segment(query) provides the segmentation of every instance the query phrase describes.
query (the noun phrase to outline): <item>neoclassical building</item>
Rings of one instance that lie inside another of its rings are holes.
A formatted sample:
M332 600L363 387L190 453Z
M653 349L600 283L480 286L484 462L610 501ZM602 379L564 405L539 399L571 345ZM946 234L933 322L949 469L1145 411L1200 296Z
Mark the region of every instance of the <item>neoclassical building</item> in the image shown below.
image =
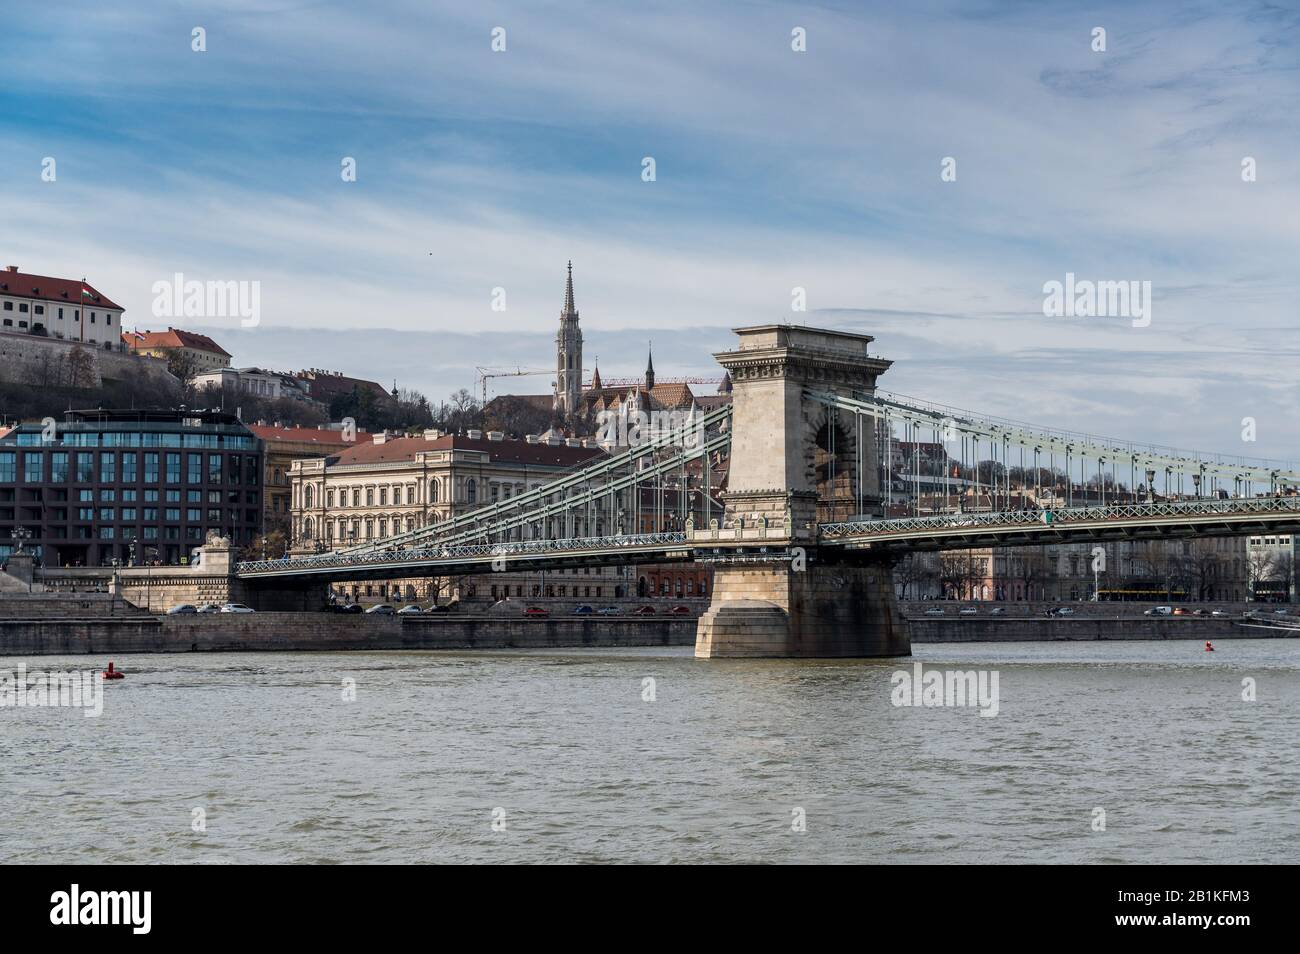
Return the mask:
M293 550L302 553L330 550L421 528L475 508L505 500L546 483L560 473L600 456L604 452L591 441L511 440L499 432L468 431L463 437L428 429L421 438L379 434L319 458L294 460L290 469ZM430 598L439 594L446 582L422 579L373 584L348 584L343 594L355 598ZM478 580L464 579L460 597L497 595L530 596L535 582L496 574L480 594Z

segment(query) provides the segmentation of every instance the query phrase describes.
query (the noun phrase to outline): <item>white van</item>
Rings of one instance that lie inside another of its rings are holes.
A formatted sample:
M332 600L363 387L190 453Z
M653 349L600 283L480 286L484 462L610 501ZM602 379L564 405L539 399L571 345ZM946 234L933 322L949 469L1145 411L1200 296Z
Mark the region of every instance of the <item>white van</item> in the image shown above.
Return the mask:
M1170 606L1157 606L1145 611L1143 615L1150 616L1173 616L1173 608Z

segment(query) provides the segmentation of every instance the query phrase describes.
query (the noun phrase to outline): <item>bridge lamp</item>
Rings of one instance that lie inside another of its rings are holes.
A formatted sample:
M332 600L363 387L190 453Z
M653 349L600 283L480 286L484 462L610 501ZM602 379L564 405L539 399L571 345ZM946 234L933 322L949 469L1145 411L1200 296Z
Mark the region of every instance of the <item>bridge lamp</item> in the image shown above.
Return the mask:
M1145 470L1147 486L1147 503L1154 503L1154 480L1157 472L1151 468Z

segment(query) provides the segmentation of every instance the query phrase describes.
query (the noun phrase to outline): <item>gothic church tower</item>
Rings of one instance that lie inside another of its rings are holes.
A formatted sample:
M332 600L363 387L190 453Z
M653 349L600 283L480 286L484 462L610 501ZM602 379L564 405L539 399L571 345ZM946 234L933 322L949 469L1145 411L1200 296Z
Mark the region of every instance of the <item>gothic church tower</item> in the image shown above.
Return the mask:
M560 328L556 335L557 357L557 373L553 406L556 414L564 420L570 420L579 410L582 392L582 336L579 326L579 314L575 306L572 277L572 264L570 260L568 267L564 306L560 316Z

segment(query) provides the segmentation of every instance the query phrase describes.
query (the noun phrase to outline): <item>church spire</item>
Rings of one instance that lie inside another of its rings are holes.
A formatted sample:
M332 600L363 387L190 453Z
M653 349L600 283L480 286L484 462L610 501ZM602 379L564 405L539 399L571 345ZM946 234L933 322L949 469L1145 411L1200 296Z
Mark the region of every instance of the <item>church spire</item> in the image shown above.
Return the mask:
M598 357L597 357L590 386L592 390L598 390L602 388L602 384L599 373L598 364Z
M561 318L572 317L576 318L578 314L575 307L574 295L572 277L572 263L570 259L567 268L568 272L566 281L565 300Z
M655 380L655 374L653 366L652 353L652 344L648 343L648 353L647 366L645 374L645 386L647 390L653 389Z

